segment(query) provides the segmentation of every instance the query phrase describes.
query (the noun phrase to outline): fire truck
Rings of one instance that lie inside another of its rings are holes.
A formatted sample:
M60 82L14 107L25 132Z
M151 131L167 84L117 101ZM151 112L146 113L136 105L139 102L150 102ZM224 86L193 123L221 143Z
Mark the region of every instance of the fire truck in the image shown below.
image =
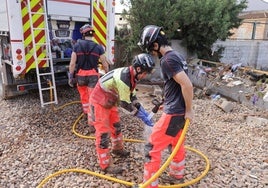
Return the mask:
M112 61L114 61L114 34L115 0L1 0L0 17L0 53L1 57L0 68L0 97L3 99L8 99L21 94L25 94L34 89L38 89L40 98L41 106L43 107L48 104L58 104L56 86L68 83L68 68L73 45L82 38L79 31L80 27L87 23L91 24L94 28L95 32L94 41L102 45L106 52L106 56ZM46 93L50 93L50 97L45 97Z

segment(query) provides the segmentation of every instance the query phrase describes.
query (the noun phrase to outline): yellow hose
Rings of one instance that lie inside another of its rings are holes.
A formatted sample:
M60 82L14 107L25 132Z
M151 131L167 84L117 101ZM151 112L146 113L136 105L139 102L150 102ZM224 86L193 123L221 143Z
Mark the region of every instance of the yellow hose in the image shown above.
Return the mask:
M186 132L188 129L189 124L189 120L187 118L186 120L183 131L182 132L180 138L173 151L166 161L158 171L148 180L143 184L139 186L141 187L139 188L145 188L149 185L162 174L162 173L167 167L171 161L174 157L180 147L183 140L185 136Z
M76 172L83 173L95 176L112 181L128 186L132 186L137 185L137 184L130 182L125 181L105 175L94 172L89 170L81 169L65 169L54 173L45 178L38 186L38 188L40 188L50 179L61 174L71 172ZM139 188L146 188L153 181L160 176L162 172L166 169L169 164L178 150L186 134L189 124L189 120L187 119L181 136L173 151L166 161L153 177L152 176L149 180L142 184L139 184ZM206 162L206 166L205 170L201 173L201 175L194 179L190 181L181 184L171 185L163 186L165 185L159 185L159 188L171 188L182 187L186 186L191 185L201 180L208 172L210 167L208 158L202 153L199 151L193 148L186 146L185 147L186 149L196 153L202 157L205 161ZM72 128L72 131L78 136L82 138L89 139L95 139L95 137L91 136L85 136L80 134L75 131L75 128L80 119L84 116L83 112L75 122ZM141 140L131 139L124 139L124 141L133 142L137 142L141 143L146 141Z
M89 170L83 169L65 169L56 172L52 174L47 177L39 184L37 188L41 188L44 184L52 178L64 173L73 172L83 173L95 176L112 181L129 186L138 186L134 183L125 181L105 175L94 172ZM180 147L182 142L184 139L190 123L188 119L187 118L180 138L173 151L165 162L157 172L148 180L142 184L139 184L138 187L141 188L145 188L152 183L155 179L159 177L168 166ZM190 181L180 184L170 185L164 186L165 185L160 185L157 187L162 188L175 188L188 186L198 182L199 181L208 173L210 166L208 158L201 152L193 148L186 146L185 147L186 149L196 153L202 157L205 161L206 162L206 166L205 170L201 173L201 175L194 179ZM72 131L79 137L87 139L95 139L95 137L93 136L88 136L82 135L76 132L76 126L82 117L83 117L84 113L82 113L73 124ZM68 105L78 103L80 103L80 101L73 101L75 102L68 103L58 108L53 108L53 110L58 110L63 108ZM131 142L136 142L141 143L146 142L142 140L130 139L124 139L124 141Z
M145 188L152 183L155 179L159 177L168 166L176 154L179 149L188 129L188 127L190 123L188 119L187 118L180 138L173 151L165 162L157 172L148 180L144 183L139 186L141 188ZM194 184L195 183L199 181L206 175L209 170L210 167L208 158L199 151L195 149L185 146L185 148L198 154L202 157L203 157L206 163L206 167L202 174L198 177L190 181L180 184L170 185L166 186L162 185L159 185L159 188L172 188L183 187Z
M48 180L52 178L65 173L72 172L83 173L99 177L105 179L120 183L121 184L123 184L128 186L132 186L135 184L130 182L129 182L118 179L108 176L94 172L89 170L83 169L65 169L58 171L46 177L37 187L37 188L41 188Z
M51 104L52 110L55 111L65 108L67 106L74 104L81 104L81 101L73 101L68 103L67 103L57 108L55 108L54 104ZM52 86L52 84L51 80L47 79L48 84L51 88L50 91L50 101L53 101L54 100L53 95L53 90L51 86Z
M84 114L83 112L78 118L73 125L72 129L73 133L79 137L86 139L95 139L95 137L93 136L88 136L82 135L77 132L76 132L75 128L76 130L76 126L77 124L83 116ZM131 139L126 139L125 137L124 141L131 142L143 143L144 142L143 140Z

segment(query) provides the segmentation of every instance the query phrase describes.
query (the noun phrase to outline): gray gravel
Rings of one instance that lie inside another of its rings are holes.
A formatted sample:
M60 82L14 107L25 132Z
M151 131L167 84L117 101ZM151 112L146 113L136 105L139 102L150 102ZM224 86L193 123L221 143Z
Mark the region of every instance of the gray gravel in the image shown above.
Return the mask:
M98 167L95 149L94 140L81 138L72 132L72 125L82 112L79 104L73 104L58 110L48 107L41 109L38 93L34 92L24 95L11 100L0 100L0 127L1 131L0 142L0 188L25 188L36 187L48 176L61 170L74 168L88 170L103 174ZM196 115L194 124L190 125L187 135L186 145L199 150L207 156L211 164L210 170L204 178L189 187L213 188L218 187L250 187L263 188L268 186L268 124L248 124L242 114L249 114L260 113L258 109L234 103L234 108L232 112L226 113L216 106L211 99L195 99L194 106ZM68 172L52 178L42 187L73 188L95 187L102 188L115 188L128 187L124 185L84 173ZM127 159L113 158L115 164L122 166L127 170L122 174L114 177L129 182L141 183L143 174L143 143L125 142L126 148L131 151L131 156ZM134 139L144 139L143 124L137 119L121 110L124 137ZM194 178L198 177L205 167L205 163L202 158L189 150L187 158L185 181L190 181ZM79 100L77 91L68 87L59 87L58 92L59 103L56 108L69 102ZM151 91L144 91L140 89L139 94L142 102L147 110L151 109ZM81 134L94 136L89 130L85 116L78 123L76 131ZM169 152L165 151L163 157L164 162ZM160 112L154 117L155 121L159 117ZM160 183L164 183L160 177Z

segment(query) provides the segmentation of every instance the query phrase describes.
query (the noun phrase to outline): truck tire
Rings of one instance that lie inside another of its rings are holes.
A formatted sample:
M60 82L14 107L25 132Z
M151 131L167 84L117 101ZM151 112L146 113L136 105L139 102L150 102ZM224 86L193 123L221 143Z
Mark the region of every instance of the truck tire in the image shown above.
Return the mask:
M0 75L0 99L3 99L4 87L3 89L2 77Z

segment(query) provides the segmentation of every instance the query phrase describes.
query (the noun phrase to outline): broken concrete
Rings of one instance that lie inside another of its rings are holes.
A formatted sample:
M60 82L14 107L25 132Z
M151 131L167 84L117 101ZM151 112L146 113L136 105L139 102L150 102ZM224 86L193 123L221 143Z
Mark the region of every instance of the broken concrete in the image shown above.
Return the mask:
M266 98L267 93L268 89L268 71L264 71L254 70L247 68L234 65L228 65L220 63L197 59L192 59L194 60L189 61L189 76L195 87L202 89L205 94L210 96L215 95L219 95L228 99L234 101L248 105L254 105L260 108L264 109L268 109L268 102Z
M220 103L222 104L217 104L217 106L223 110L225 112L231 112L233 109L234 105L230 102L226 100L224 100Z
M256 126L258 125L260 126L264 125L268 125L268 119L259 117L251 116L247 116L246 121L248 124L252 124Z

